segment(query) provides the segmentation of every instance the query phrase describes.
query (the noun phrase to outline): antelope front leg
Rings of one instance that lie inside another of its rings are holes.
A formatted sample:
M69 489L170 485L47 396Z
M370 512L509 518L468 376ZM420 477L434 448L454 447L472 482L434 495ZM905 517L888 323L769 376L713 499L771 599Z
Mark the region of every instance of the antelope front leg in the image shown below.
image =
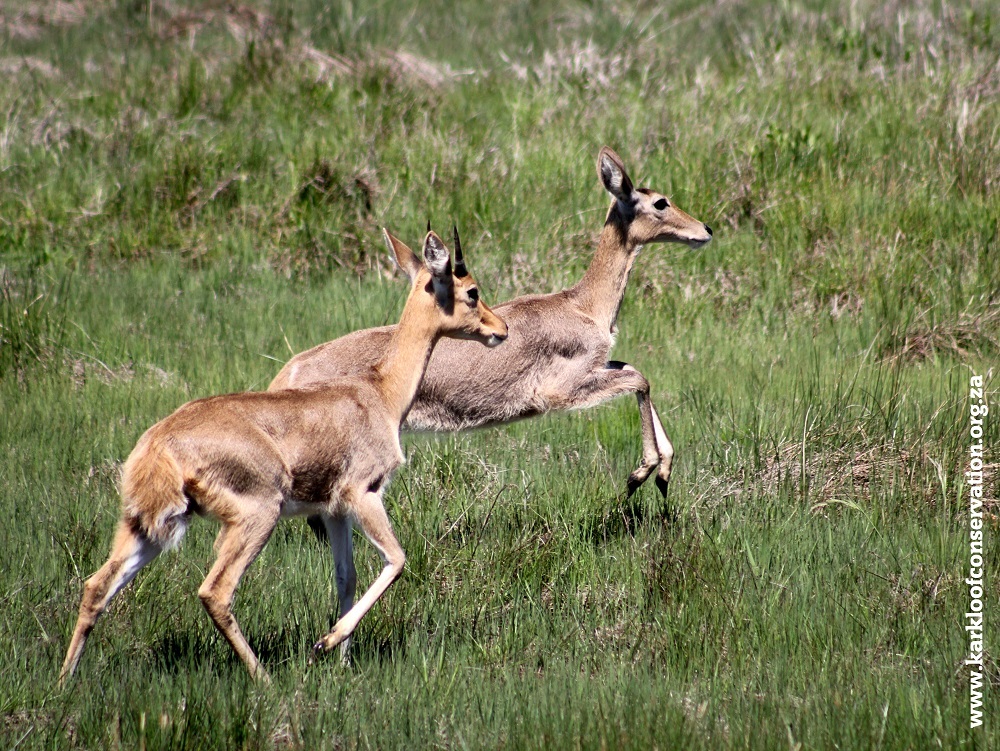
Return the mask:
M349 639L361 619L403 571L405 555L394 533L382 502L380 492L365 492L356 503L350 503L355 521L369 540L376 548L384 564L383 570L357 603L337 621L332 630L321 638L314 646L315 651L329 651Z
M640 413L643 456L642 463L630 474L627 484L627 497L629 497L659 468L656 484L662 495L666 497L673 456L673 448L662 427L650 400L648 380L632 366L620 361L609 361L604 369L591 373L591 377L575 391L574 406L591 406L625 393L635 393Z
M627 497L631 496L649 477L657 469L656 485L664 499L667 494L673 455L673 447L665 433L651 401L647 382L647 391L637 391L636 394L640 416L643 451L643 460L641 465L629 475L627 487ZM610 361L607 368L642 374L629 364L617 361Z
M672 463L674 456L674 448L664 430L654 407L649 403L653 429L660 460L655 483L663 498L666 499L672 468Z

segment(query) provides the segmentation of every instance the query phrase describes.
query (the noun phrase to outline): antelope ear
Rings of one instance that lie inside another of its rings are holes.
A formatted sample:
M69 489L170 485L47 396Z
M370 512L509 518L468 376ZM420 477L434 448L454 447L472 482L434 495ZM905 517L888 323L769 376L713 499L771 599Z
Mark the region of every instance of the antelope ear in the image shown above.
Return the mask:
M416 277L422 266L421 262L409 247L393 235L383 228L383 237L397 265L407 276L412 282Z
M609 147L605 146L600 151L597 164L599 176L606 190L616 199L625 203L631 203L634 191L633 184L627 173L620 157Z
M452 272L451 261L448 250L441 239L432 231L426 235L423 250L425 265L436 279L446 279L450 281Z

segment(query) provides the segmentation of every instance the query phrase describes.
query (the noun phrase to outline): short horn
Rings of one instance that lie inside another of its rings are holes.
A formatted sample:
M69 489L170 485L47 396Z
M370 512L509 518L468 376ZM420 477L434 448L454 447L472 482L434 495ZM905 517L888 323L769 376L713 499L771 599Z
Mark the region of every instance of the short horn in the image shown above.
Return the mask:
M454 272L455 276L461 278L468 275L468 271L465 265L462 253L457 225L453 225L454 245Z

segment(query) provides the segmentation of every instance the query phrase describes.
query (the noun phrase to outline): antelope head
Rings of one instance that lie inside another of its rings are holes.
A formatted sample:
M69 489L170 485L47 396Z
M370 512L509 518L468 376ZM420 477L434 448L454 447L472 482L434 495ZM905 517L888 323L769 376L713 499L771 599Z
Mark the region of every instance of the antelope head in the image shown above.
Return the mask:
M476 340L490 347L498 345L508 337L507 324L480 299L477 282L468 271L463 258L457 228L454 232L455 244L455 261L454 266L448 250L439 236L431 230L426 234L423 247L423 260L419 259L407 245L383 229L385 240L399 266L411 280L415 293L424 293L434 300L441 335L450 338Z
M621 223L626 234L625 240L628 248L655 242L669 242L685 244L692 248L699 248L710 241L713 233L708 225L692 217L673 204L666 196L647 188L635 189L620 157L611 148L603 147L598 157L597 165L600 178L605 188L615 199L607 219Z

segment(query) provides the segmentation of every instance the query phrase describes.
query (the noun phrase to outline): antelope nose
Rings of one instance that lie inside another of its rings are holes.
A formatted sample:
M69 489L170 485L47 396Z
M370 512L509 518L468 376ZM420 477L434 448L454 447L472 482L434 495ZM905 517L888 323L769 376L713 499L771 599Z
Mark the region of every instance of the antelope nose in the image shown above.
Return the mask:
M705 224L704 223L704 227L710 237L714 234L713 233L712 229L709 225Z

